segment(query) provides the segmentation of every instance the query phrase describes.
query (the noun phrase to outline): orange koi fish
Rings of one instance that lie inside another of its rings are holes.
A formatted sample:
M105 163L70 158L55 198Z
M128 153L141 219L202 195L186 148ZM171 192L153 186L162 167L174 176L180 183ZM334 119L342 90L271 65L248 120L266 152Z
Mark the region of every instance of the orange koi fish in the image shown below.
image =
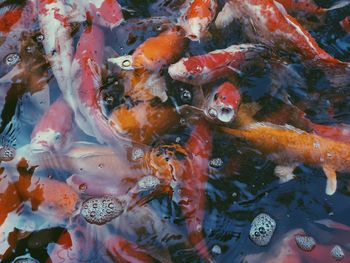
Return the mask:
M116 127L116 129L120 129L119 132L134 141L148 144L154 140L158 136L164 133L174 126L179 123L179 116L175 110L169 106L160 104L153 107L148 101L143 103L140 103L130 109L123 105L115 109L109 118L109 122L112 127Z
M350 33L350 16L345 17L341 22L340 20L340 24L344 30L348 33Z
M322 137L318 135L308 133L288 125L284 126L275 125L270 123L257 123L238 129L218 128L223 132L246 140L259 150L270 158L278 163L275 169L275 175L280 177L282 183L290 180L294 177L293 172L298 163L304 163L308 165L321 166L327 178L326 194L331 195L336 191L337 186L336 171L345 172L350 172L350 157L349 144Z
M276 1L283 5L285 9L289 12L291 11L294 12L301 12L313 14L321 14L327 11L328 10L319 6L312 0L278 0Z
M234 19L240 19L244 25L251 27L251 30L247 30L247 36L252 40L256 40L272 48L279 48L291 52L296 52L305 60L312 63L317 66L337 66L343 68L347 68L349 64L339 61L320 48L315 40L299 23L296 19L287 14L282 5L272 0L250 0L246 1L240 0L228 0L223 9L218 15L215 23L218 28L226 27Z
M186 32L186 36L190 39L194 41L199 41L202 37L206 35L209 26L216 14L217 6L217 0L188 0L186 4L184 4L188 6L183 14L180 18L180 24Z
M125 56L116 58L110 58L109 61L118 65L123 69L140 69L147 70L151 72L158 72L164 67L174 62L181 54L185 45L185 35L183 29L180 27L175 26L170 29L166 31L159 34L158 36L149 38L136 49L131 58L129 56Z
M241 44L239 45L233 45L225 49L212 51L207 54L187 58L183 58L174 64L170 66L168 71L171 77L175 80L177 80L194 85L202 85L214 81L219 78L231 75L240 74L244 67L252 63L253 59L257 57L258 54L265 50L262 45L246 44Z

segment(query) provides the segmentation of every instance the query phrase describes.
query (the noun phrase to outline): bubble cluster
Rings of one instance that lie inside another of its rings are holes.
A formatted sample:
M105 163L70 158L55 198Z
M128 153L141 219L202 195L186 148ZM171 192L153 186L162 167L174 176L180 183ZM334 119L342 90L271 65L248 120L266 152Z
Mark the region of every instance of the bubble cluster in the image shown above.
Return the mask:
M301 249L305 251L311 251L316 245L316 243L313 237L304 235L296 235L295 238L296 243L300 249Z
M155 189L160 183L159 179L157 177L149 175L150 176L146 176L140 179L137 184L138 184L138 188L145 191Z
M36 41L40 43L43 42L44 38L45 39L44 35L40 34L36 36Z
M221 168L223 165L223 160L220 158L214 158L209 161L209 166L217 169Z
M16 64L20 61L20 57L19 54L15 53L11 53L9 54L5 57L5 61L6 65L11 66L15 65Z
M269 216L268 214L262 213L261 213L252 221L249 236L250 238L256 245L261 246L266 246L270 241L272 237L276 227L276 223L274 219Z
M81 214L85 219L88 222L92 224L102 225L110 221L119 216L123 212L124 208L124 204L116 198L108 197L104 197L100 198L92 198L85 201L82 205Z
M3 161L10 161L14 159L16 153L16 149L11 147L4 147L0 149L0 160Z
M140 148L135 148L134 150L133 148L131 159L134 161L139 159L143 157L144 155L144 151Z
M340 261L343 259L344 259L345 255L343 250L339 245L335 245L332 249L331 251L331 255L335 260Z

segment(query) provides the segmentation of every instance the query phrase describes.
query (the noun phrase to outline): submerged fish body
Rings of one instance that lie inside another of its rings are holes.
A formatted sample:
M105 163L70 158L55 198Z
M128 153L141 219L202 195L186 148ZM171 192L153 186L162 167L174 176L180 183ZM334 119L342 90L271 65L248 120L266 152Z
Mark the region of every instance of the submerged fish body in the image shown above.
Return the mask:
M168 72L173 79L194 85L202 85L213 81L221 77L225 77L231 75L240 74L242 69L248 64L252 63L254 59L258 57L259 53L265 50L263 46L252 44L241 44L239 45L233 45L225 49L216 50L203 55L195 56L187 58L183 58L170 66Z
M283 5L285 9L289 12L300 12L308 14L322 14L324 13L328 10L319 6L312 0L278 0L276 1Z
M60 97L54 102L46 113L42 116L41 120L37 123L32 132L31 138L31 142L30 142L32 150L53 151L59 151L63 150L67 143L69 138L69 133L72 129L73 123L73 112L66 102Z
M217 5L217 0L189 0L184 4L188 6L187 7L184 13L180 18L180 24L186 32L186 36L192 40L198 41L207 34L209 26L216 14Z
M216 27L221 28L226 27L234 19L239 19L248 27L246 33L251 40L255 40L272 48L276 47L291 52L296 52L305 60L317 66L321 67L326 65L331 66L348 67L347 64L336 59L330 55L320 47L310 33L305 30L292 16L288 15L282 5L272 0L250 0L246 1L240 0L230 0L225 5L223 9L218 15L216 21Z
M268 123L256 123L238 130L225 128L219 128L224 132L244 139L248 141L264 154L269 156L273 160L282 164L291 164L304 163L308 165L321 166L327 177L327 181L326 194L333 195L337 188L336 171L343 172L350 172L350 148L348 143L341 142L329 139L313 134L308 133L290 126L281 126ZM292 178L280 178L284 181Z

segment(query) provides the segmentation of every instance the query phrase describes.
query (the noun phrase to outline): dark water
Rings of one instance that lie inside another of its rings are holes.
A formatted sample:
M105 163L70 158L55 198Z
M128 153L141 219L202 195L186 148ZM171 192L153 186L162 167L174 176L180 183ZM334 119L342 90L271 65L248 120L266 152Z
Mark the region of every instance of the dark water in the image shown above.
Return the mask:
M273 173L275 165L246 143L221 134L215 133L212 158L220 158L224 164L218 168L209 167L209 177L206 187L205 216L203 226L207 245L216 262L244 262L247 255L261 253L266 253L272 255L286 233L294 229L303 229L307 234L315 237L317 243L333 246L339 243L350 257L350 231L341 231L335 228L328 228L314 222L319 220L328 219L350 227L350 193L349 174L338 172L338 189L332 197L325 194L326 178L321 168L299 165L295 172L297 178L281 185ZM46 261L59 237L68 230L80 226L84 237L82 259L89 262L111 262L101 242L111 234L122 235L127 239L147 248L160 255L157 260L161 262L162 251L169 249L172 262L202 262L195 250L187 241L185 218L175 199L165 195L159 195L146 206L158 219L153 219L155 230L145 221L145 226L139 223L144 216L142 211L123 219L118 223L109 222L101 226L90 225L75 213L68 219L55 223L55 213L50 215L37 213L30 208L28 199L23 206L10 214L19 221L9 235L17 235L16 240L3 262L11 262L22 257L31 257L41 262ZM107 47L120 55L132 54L135 49L148 38L157 35L166 28L166 20L176 20L182 1L120 1L126 21L111 31L105 29ZM307 68L297 61L290 65L302 75L306 83L306 88L292 82L281 83L282 89L289 97L290 103L307 105L304 109L307 118L316 123L331 125L343 123L350 124L349 89L330 90L328 81L320 70ZM31 131L43 114L26 100L26 83L1 83L1 132L8 125L15 114L16 108L21 107L31 113L22 115L21 129L17 136L17 148L29 143ZM283 104L282 95L273 93L271 86L272 68L250 68L239 80L243 103L256 102L262 106L260 113L263 116L275 111ZM350 35L345 33L339 25L339 21L350 13L349 7L329 12L325 17L324 22L318 22L311 32L321 47L339 60L350 62ZM247 41L240 27L231 27L220 33L211 27L211 37L200 42L190 42L183 55L197 55ZM34 41L28 41L21 32L14 32L0 47L0 75L3 76L14 67L5 64L6 56L11 53L21 53L25 40L44 56L42 44L36 39L40 32L38 24L34 23L28 32ZM277 227L270 244L265 247L258 247L249 238L250 223L260 213L266 213L276 220ZM112 109L125 101L113 79L113 74L104 80L104 85L101 90L114 98L113 105L108 104L104 110L108 115ZM171 106L185 104L181 99L181 88L186 88L192 91L193 87L173 80L165 73L170 99L167 103ZM161 137L159 141L171 143L178 138L186 142L192 126L180 125ZM71 175L53 168L35 173L39 176L48 177L63 182ZM50 101L45 103L52 104L60 94L55 80L49 68L47 78L50 92ZM76 44L87 23L75 25L73 37ZM337 1L316 1L320 6L328 7ZM92 138L75 131L80 136L79 140L97 142ZM137 224L137 229L131 231L121 226ZM11 169L6 167L1 183L5 182L6 174L11 174ZM21 231L26 223L33 225L32 230ZM166 237L159 241L162 236L166 236L167 231L172 238L165 242ZM216 83L204 86L204 90L223 81L219 79ZM306 255L301 262L314 262ZM33 63L41 63L42 58L36 57ZM349 256L341 262L350 262ZM22 55L21 60L30 60ZM144 20L153 16L153 20ZM268 259L263 257L261 263ZM331 107L332 115L328 114ZM20 6L23 1L17 1ZM313 21L317 18L309 17ZM287 56L291 54L279 54Z

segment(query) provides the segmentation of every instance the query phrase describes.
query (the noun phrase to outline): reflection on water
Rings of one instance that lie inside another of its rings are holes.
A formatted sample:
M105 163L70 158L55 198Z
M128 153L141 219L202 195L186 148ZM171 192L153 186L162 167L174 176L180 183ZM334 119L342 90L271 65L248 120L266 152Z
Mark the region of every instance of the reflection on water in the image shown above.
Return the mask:
M0 258L2 262L273 262L348 262L350 255L349 187L350 138L349 69L344 62L350 62L349 7L342 1L279 1L287 10L270 1L176 1L100 0L93 1L28 0L24 1L1 1L0 6L0 134L0 231ZM277 37L265 28L283 30L283 22L273 24L271 14L256 15L260 8L248 13L251 2L276 5L276 12L285 16L289 11L297 20L290 18L289 22L299 26L293 33L308 31L312 34L293 43L291 34ZM230 6L235 6L239 19L230 20ZM314 46L311 36L316 40L322 51ZM226 3L227 13L218 13Z

